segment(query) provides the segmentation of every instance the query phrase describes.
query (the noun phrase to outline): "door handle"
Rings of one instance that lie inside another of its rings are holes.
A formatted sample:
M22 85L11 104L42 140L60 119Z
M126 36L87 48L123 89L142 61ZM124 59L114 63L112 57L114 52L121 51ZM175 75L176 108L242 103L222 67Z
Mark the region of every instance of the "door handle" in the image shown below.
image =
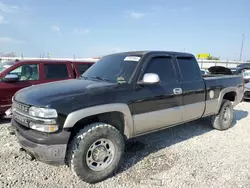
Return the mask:
M180 88L174 88L173 91L174 94L177 95L182 94L182 89Z

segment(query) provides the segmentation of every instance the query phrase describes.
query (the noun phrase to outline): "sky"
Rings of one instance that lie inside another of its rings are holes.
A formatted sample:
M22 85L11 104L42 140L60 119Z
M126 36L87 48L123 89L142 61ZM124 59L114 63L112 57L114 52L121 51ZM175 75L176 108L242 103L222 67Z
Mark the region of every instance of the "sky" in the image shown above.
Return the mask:
M244 40L242 60L250 60L250 0L211 0L207 1L197 0L127 0L125 1L111 0L21 0L0 0L0 53L16 52L14 53L19 56L34 57L50 54L50 57L95 57L104 55L115 52L135 50L162 50L186 52L192 53L196 55L200 53L209 53L213 56L218 56L223 60L239 60L242 40L242 34L244 34Z

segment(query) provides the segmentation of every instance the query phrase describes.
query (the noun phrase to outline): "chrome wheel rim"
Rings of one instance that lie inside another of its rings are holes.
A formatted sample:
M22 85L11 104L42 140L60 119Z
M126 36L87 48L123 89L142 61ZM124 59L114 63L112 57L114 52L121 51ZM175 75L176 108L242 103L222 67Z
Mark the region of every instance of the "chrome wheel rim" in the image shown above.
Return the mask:
M108 139L99 139L93 143L89 148L86 155L86 161L89 168L94 171L101 171L107 168L112 162L114 157L115 149L114 144Z
M230 108L229 107L225 107L223 110L223 122L224 124L228 123L231 117Z

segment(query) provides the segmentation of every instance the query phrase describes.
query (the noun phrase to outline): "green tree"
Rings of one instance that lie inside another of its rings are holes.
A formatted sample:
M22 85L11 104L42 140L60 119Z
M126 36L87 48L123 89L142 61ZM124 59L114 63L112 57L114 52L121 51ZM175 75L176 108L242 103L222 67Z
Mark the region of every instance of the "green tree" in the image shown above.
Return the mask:
M220 60L220 57L210 56L208 56L207 60Z

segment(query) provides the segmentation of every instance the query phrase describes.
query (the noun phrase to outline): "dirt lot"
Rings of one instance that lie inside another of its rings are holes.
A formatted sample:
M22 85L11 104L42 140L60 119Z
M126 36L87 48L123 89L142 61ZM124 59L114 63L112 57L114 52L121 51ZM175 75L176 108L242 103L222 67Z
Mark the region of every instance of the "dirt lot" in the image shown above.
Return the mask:
M14 136L8 134L7 128L9 125L9 120L0 121L0 142L2 146L0 149L0 187L23 187L27 188L42 187L50 188L75 187L108 187L110 188L117 187L193 187L211 188L212 187L220 188L227 187L243 187L250 188L250 116L248 116L250 109L250 103L242 103L235 108L235 119L234 126L230 129L224 132L213 130L207 120L201 120L171 128L167 130L148 135L129 142L126 149L125 161L117 175L103 182L93 185L89 185L82 182L72 175L69 169L65 166L56 167L37 162L27 161L23 154L19 152L19 146Z

